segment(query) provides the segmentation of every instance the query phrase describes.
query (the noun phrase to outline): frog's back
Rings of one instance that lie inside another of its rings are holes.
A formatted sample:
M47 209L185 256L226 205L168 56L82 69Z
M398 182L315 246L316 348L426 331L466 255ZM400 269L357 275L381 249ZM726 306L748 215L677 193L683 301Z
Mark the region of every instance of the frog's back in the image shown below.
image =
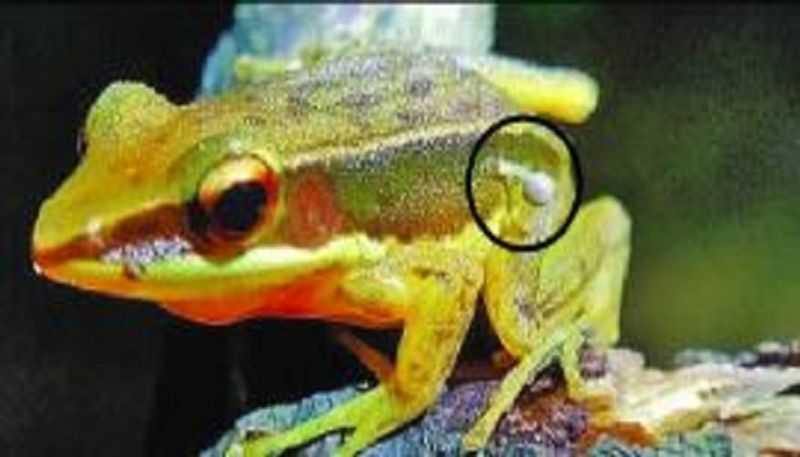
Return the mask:
M433 51L419 52L387 52L345 55L328 60L311 69L291 72L264 82L246 85L210 103L228 106L246 113L248 125L254 125L263 144L267 144L280 159L286 171L289 198L302 194L313 180L315 188L330 190L336 217L322 217L326 222L337 221L316 240L321 242L334 232L357 230L376 236L394 236L406 240L421 235L443 235L456 233L472 222L464 190L464 178L469 152L482 131L509 110L493 86L477 73L448 54ZM288 235L293 243L307 242L310 228L306 227L299 235ZM290 212L303 206L295 202L286 202Z
M314 68L290 72L267 81L244 86L221 99L222 103L242 104L260 115L250 119L251 122L264 122L266 134L272 134L279 153L290 163L293 159L310 160L321 154L334 155L351 150L362 150L366 144L400 135L420 137L436 131L474 124L486 125L499 118L507 109L495 89L474 71L460 64L454 57L439 51L405 52L395 50L344 55L324 61Z

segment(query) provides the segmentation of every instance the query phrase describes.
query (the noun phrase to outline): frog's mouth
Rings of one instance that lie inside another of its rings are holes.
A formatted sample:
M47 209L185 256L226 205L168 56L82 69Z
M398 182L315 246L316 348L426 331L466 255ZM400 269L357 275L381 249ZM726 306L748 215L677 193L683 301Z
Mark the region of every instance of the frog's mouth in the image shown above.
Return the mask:
M68 242L56 247L40 248L34 245L32 257L36 272L54 281L80 288L122 296L159 300L167 297L153 289L153 272L164 265L175 262L180 263L197 254L189 241L180 235L156 236L121 243L107 244L95 236L81 235Z
M34 230L32 255L35 271L55 281L80 288L122 297L167 302L222 299L249 293L254 294L285 285L297 279L323 271L377 260L385 252L383 245L362 235L343 237L314 248L301 248L285 245L255 245L233 255L222 258L206 255L195 248L191 237L179 230L167 231L165 227L175 228L173 224L161 224L143 229L139 217L117 225L117 229L106 233L101 230L75 236L71 240L55 246L43 246L36 235L47 222L40 217Z

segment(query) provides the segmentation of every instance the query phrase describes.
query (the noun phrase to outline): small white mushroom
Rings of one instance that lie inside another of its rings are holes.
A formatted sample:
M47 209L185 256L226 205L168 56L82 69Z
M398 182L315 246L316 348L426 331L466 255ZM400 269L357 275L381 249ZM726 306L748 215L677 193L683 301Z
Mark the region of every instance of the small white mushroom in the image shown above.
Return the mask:
M497 173L506 178L512 176L520 179L522 183L524 195L529 202L536 205L547 205L553 201L556 192L555 183L551 176L545 172L528 169L520 164L501 159L499 159L497 165Z
M555 193L555 184L553 180L547 173L541 172L532 172L521 177L523 184L523 189L525 197L532 203L538 205L546 205L553 201Z

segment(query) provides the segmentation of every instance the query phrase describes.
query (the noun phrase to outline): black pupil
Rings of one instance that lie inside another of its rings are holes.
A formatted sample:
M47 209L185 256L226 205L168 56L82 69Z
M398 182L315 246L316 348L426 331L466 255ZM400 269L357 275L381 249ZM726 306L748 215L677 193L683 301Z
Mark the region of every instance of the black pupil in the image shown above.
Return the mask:
M224 230L238 234L245 233L252 229L258 222L267 199L266 191L260 183L254 182L236 183L225 190L216 202L212 210L212 219L218 226Z

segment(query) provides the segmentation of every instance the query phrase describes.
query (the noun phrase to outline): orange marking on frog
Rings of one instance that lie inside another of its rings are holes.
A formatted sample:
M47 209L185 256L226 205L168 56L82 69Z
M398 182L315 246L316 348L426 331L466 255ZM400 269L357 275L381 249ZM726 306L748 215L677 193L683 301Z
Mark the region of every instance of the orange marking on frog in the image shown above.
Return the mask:
M287 199L287 215L285 228L287 240L296 246L315 246L323 243L344 229L346 220L339 208L331 186L326 177L322 173L312 171L299 178Z
M387 307L375 304L356 302L348 297L341 289L340 284L343 274L339 269L329 269L309 274L280 287L255 290L197 300L170 302L162 305L170 312L193 321L214 325L223 325L255 317L278 317L288 319L319 319L350 324L368 328L387 328L401 324L402 317L387 310Z

